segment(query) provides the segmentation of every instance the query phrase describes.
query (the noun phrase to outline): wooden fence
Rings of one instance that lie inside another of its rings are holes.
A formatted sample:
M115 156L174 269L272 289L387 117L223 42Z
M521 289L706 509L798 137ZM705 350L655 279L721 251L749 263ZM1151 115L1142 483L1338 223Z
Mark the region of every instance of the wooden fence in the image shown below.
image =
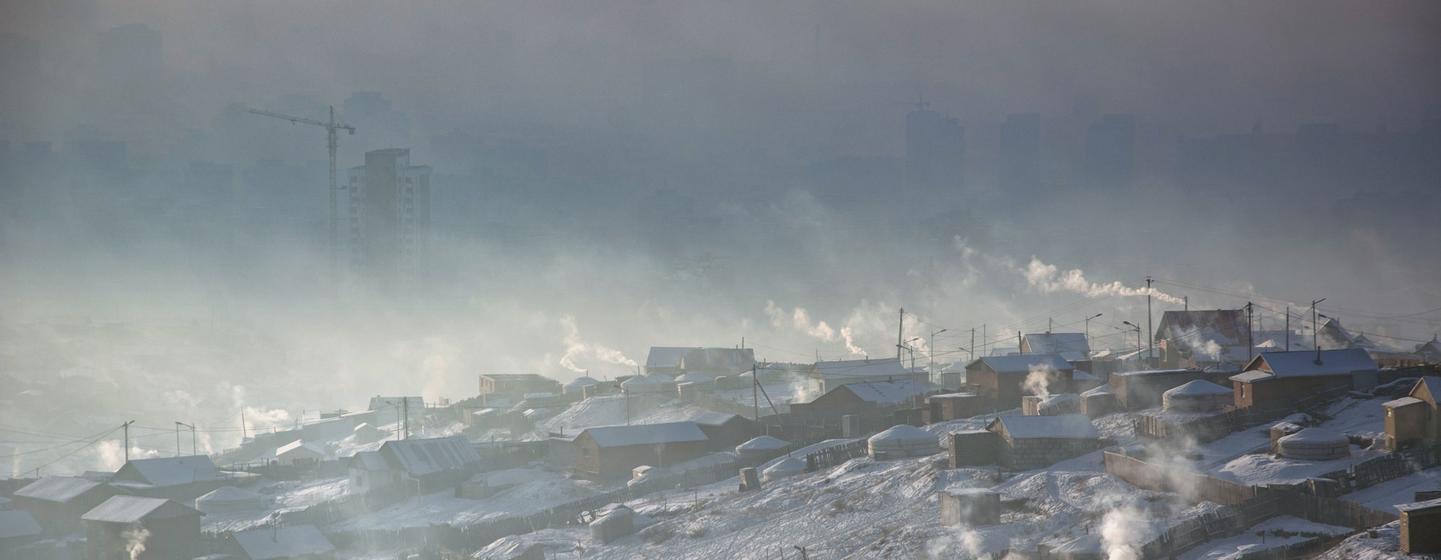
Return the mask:
M1104 471L1137 487L1156 491L1175 492L1192 501L1204 500L1226 505L1234 505L1246 502L1256 496L1256 491L1252 487L1198 473L1187 472L1151 464L1136 458L1110 451L1103 451Z
M805 458L807 472L813 472L822 468L826 468L840 464L855 458L867 455L867 439L861 439L851 442L830 447L807 454Z

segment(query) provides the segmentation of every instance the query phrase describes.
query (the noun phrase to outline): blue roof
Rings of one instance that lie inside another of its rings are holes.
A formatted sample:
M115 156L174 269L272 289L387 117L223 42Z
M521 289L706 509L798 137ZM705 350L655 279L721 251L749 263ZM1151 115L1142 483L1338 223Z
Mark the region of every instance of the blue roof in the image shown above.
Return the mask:
M1056 370L1072 370L1073 366L1057 354L1025 354L1023 355L999 356L989 356L978 358L972 365L978 362L983 363L995 371L999 373L1028 372L1035 367L1043 367L1048 366Z

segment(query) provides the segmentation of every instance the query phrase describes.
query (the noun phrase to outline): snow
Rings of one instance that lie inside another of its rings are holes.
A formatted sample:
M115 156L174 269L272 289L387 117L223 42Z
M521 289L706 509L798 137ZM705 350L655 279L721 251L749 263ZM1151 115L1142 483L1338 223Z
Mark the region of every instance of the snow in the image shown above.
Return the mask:
M194 511L189 508L165 499L123 495L113 496L84 514L81 519L88 521L95 521L113 523L135 523L141 521L163 508L170 508L176 512L186 510ZM173 508L184 508L179 510Z
M1351 348L1347 349L1321 350L1321 364L1316 364L1316 353L1312 351L1262 352L1259 357L1269 366L1270 371L1281 377L1290 377L1336 375L1348 374L1358 371L1374 371L1378 369L1377 364L1364 349Z
M1348 439L1344 435L1319 428L1305 428L1298 432L1283 437L1278 440L1278 443L1286 444L1317 445L1327 446L1348 443Z
M1343 500L1361 504L1382 511L1394 510L1400 512L1395 506L1414 502L1415 492L1426 490L1441 490L1441 466L1419 472L1400 478L1388 481L1342 496Z
M473 445L463 437L451 436L442 438L412 439L386 442L382 447L382 454L386 454L385 450L390 450L388 456L394 458L399 464L400 469L413 475L419 476L461 468L479 462L480 457Z
M1425 402L1421 400L1410 396L1396 399L1382 403L1382 406L1389 407L1400 407Z
M299 510L344 496L349 492L349 481L347 477L338 477L312 480L290 481L272 481L261 483L252 490L271 503L266 507L241 511L207 513L202 519L205 531L237 531L256 527L264 524L273 514Z
M522 482L480 500L457 498L453 489L409 498L401 502L361 516L343 521L332 527L334 531L365 530L400 527L420 527L436 524L449 524L460 527L481 523L488 519L509 515L524 515L541 511L551 507L597 494L607 488L592 482L570 479L558 473L526 468L524 473L503 474L498 476L511 479L524 478Z
M243 510L258 510L263 509L268 501L267 497L253 491L230 486L223 486L195 499L195 506L198 510L207 513Z
M1288 515L1275 517L1265 520L1232 537L1207 542L1186 552L1179 557L1183 560L1237 560L1267 549L1305 542L1317 538L1322 538L1347 534L1351 532L1350 528L1316 523ZM1281 533L1301 533L1282 535ZM1263 536L1258 534L1267 533Z
M1108 384L1103 384L1081 393L1081 396L1084 397L1113 394L1112 387Z
M579 401L552 417L537 424L537 432L575 433L591 427L610 426L629 424L653 424L684 421L710 410L698 406L655 395L631 394L628 403L626 395L613 395L595 396ZM750 389L745 391L749 402Z
M216 467L207 455L130 460L121 470L133 470L144 482L154 486L169 486L187 484L197 481L216 480L219 476Z
M1230 395L1233 393L1233 389L1225 387L1203 380L1197 379L1163 392L1163 398L1175 396L1199 396Z
M789 456L773 464L766 468L762 471L763 480L768 482L795 475L805 472L806 466L806 461L798 457L793 456Z
M71 477L47 476L29 484L16 491L14 495L39 500L60 503L65 503L100 485L100 483L83 478Z
M925 393L929 388L929 383L907 380L898 380L896 381L885 381L850 383L842 386L865 402L885 405L901 403Z
M1374 528L1370 531L1359 533L1348 538L1336 547L1317 556L1317 560L1402 560L1414 557L1399 552L1399 520L1393 522ZM1374 531L1374 538L1370 533Z
M1006 373L1027 372L1035 368L1047 368L1057 371L1071 370L1072 366L1059 355L1051 354L1026 354L1010 356L987 356L978 359L983 363L998 373Z
M307 555L319 555L332 552L335 548L314 525L298 525L296 526L270 527L260 528L234 533L232 538L251 560L266 560L303 557Z
M868 443L874 444L879 443L903 443L919 441L925 441L933 443L937 442L937 435L910 425L900 424L869 437Z

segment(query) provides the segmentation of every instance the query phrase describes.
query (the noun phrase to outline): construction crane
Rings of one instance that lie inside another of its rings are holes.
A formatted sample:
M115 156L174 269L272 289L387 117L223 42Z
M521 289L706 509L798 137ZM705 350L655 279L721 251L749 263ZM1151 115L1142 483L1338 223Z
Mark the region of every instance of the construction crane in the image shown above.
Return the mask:
M329 121L322 121L247 107L246 112L288 121L294 124L304 124L326 128L329 154L329 245L332 283L336 278L338 269L338 256L337 175L337 164L338 130L345 130L352 136L356 129L351 125L336 120L334 106L329 106Z

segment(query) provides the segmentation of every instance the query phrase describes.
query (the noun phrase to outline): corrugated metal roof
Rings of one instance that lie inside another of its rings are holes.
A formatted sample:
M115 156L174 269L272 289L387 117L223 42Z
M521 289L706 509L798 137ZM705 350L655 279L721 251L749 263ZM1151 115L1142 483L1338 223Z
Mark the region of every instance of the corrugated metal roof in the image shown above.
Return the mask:
M481 461L478 452L465 438L457 436L437 438L415 439L385 442L379 451L405 472L414 476L422 476L435 473L465 468Z
M814 364L815 371L824 378L835 378L839 379L863 377L898 376L910 375L915 372L906 368L895 358L875 358L871 359L830 361L821 361Z
M1089 345L1084 333L1048 333L1025 334L1023 338L1027 348L1027 353L1040 354L1058 354L1068 361L1081 361L1089 359L1090 351Z
M1350 374L1359 371L1377 371L1377 364L1364 349L1350 348L1346 349L1324 350L1320 351L1320 364L1316 363L1316 351L1265 352L1255 359L1264 361L1269 370L1279 377L1296 377Z
M315 525L295 525L297 526L263 527L234 533L233 538L251 560L268 560L326 554L336 549Z
M1099 433L1088 417L1080 414L1067 414L1052 416L1001 416L991 424L1000 423L1012 439L1060 438L1067 439L1086 439L1099 438Z
M929 388L929 383L908 380L852 383L843 386L835 390L848 390L864 401L875 404L894 404L904 402L926 392Z
M582 434L588 434L600 448L617 447L707 441L707 437L695 422L671 422L667 423L620 426L594 427L583 431Z
M117 481L141 482L158 487L187 484L198 481L210 481L219 479L218 470L210 458L204 455L130 460L117 473Z
M65 503L99 486L99 482L89 480L84 478L70 477L48 476L40 479L27 485L16 491L14 495L48 502Z
M357 468L369 471L382 471L389 470L389 466L379 451L359 451L351 459L348 467L353 469Z
M118 495L112 497L81 516L83 520L113 523L134 523L149 519L166 519L191 515L200 515L199 511L168 499L123 495Z

